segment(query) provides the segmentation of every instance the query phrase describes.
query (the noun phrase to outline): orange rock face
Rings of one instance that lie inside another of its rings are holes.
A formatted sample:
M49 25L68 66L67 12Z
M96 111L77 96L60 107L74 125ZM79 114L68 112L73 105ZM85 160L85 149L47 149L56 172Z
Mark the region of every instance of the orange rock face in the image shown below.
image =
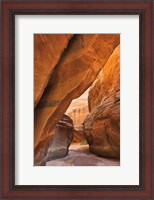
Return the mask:
M72 36L71 34L34 34L34 106L36 107L37 104L43 92L45 87L46 87L50 77L52 73L54 68L59 60L64 50L67 46L68 42Z
M118 45L120 41L119 34L83 34L79 35L75 35L70 42L68 46L51 76L47 86L35 110L35 156L41 148L45 145L49 143L51 136L50 134L54 127L68 107L71 101L79 96L90 86L97 76L114 50Z
M87 140L90 146L90 150L100 156L116 158L120 158L120 47L118 46L114 51L110 57L106 64L96 79L91 88L89 94L89 107L91 111L84 121L84 133Z
M113 94L116 90L116 88L119 88L120 84L120 45L118 45L108 60L105 66L104 67L100 72L98 76L90 88L88 99L89 110L93 109L94 108L105 98L109 95L110 95L113 90Z
M73 142L79 142L79 143L86 139L83 133L83 123L85 118L88 114L89 113L88 106L88 97L89 89L88 89L78 98L73 100L67 110L66 113L67 114L70 116L73 121L74 127L74 135Z

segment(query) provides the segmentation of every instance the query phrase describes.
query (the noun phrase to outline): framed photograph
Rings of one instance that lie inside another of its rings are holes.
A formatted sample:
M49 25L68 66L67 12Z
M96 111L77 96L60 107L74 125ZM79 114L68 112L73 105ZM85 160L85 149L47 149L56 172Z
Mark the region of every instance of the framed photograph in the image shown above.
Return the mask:
M140 0L136 1L129 0L125 2L116 0L107 1L103 0L97 1L42 1L2 0L0 4L2 13L1 36L1 80L1 108L2 118L1 145L1 199L27 198L32 199L109 199L154 199L153 188L153 149L152 145L153 135L152 117L153 113L153 70L152 66L153 62L153 1Z

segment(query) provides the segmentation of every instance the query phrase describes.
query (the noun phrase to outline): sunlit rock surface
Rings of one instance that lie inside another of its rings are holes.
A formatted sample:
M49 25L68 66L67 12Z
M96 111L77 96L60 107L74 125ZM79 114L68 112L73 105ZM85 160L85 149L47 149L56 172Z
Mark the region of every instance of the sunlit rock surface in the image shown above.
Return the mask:
M74 127L74 135L73 142L79 142L79 143L85 140L85 137L83 133L83 123L85 118L88 114L89 113L88 106L88 100L89 89L88 89L78 98L73 100L67 110L66 113L67 114L70 116L73 121Z
M45 147L40 150L42 151L38 151L38 153L35 157L35 165L46 165L46 162L56 159L61 158L66 156L68 152L68 149L72 141L73 137L73 132L74 134L73 127L73 123L72 119L68 116L67 115L63 115L61 119L57 124L55 128L52 132L51 134L52 136L48 145L48 146Z
M100 156L107 157L120 158L120 47L118 46L114 51L110 57L106 64L96 79L91 88L89 94L89 107L91 111L84 121L84 133L88 142L90 146L90 150Z
M50 139L52 136L52 131L54 127L61 117L64 114L72 100L78 97L90 86L106 63L108 59L120 42L120 38L119 34L83 34L74 36L71 40L69 44L58 64L54 70L46 88L35 110L35 156L42 147L49 143Z
M63 52L72 36L71 34L34 34L34 106L35 108L47 84L52 73L54 68L58 62Z

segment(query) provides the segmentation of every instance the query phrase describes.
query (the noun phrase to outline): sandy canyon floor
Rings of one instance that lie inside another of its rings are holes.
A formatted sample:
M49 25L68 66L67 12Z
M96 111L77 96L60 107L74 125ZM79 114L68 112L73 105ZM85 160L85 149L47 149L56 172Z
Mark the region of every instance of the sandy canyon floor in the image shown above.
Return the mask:
M89 150L89 146L87 145L82 145L82 146L79 144L74 144L69 147L69 152L67 156L63 158L58 159L47 162L46 166L120 166L120 161L115 159L104 158L96 156L96 155L91 153Z

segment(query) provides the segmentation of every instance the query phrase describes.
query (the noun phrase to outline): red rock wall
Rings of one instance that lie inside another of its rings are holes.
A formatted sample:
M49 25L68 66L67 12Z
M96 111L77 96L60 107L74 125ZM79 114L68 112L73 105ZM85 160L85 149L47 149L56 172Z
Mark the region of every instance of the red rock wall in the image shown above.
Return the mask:
M87 140L90 146L90 150L100 156L116 158L120 158L120 44L114 51L101 71L90 89L88 98L89 102L89 106L90 112L86 118L84 122L84 133Z
M118 45L108 60L104 67L100 72L98 76L95 80L91 87L90 87L88 99L89 110L91 110L94 108L101 102L109 95L113 92L113 94L116 90L116 88L119 88L120 84L120 45Z
M34 34L34 104L35 108L37 104L38 103L47 84L52 73L54 68L58 62L63 52L72 36L71 34Z
M48 144L51 137L50 133L65 112L69 105L72 99L79 97L91 84L96 78L98 74L105 64L112 53L119 43L120 39L119 34L81 34L73 37L55 69L51 76L47 86L35 110L35 156L38 152L40 148L41 149Z

